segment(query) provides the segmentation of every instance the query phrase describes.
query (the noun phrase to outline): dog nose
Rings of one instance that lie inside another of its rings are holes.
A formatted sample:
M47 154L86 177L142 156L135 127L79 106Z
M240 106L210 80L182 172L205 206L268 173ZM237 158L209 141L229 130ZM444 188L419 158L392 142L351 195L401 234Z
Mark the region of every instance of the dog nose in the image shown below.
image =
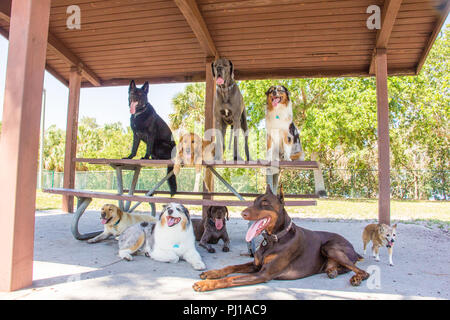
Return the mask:
M168 213L170 216L173 212L173 210L172 209L168 209Z
M248 210L246 208L241 214L241 215L244 219L249 218L250 214Z

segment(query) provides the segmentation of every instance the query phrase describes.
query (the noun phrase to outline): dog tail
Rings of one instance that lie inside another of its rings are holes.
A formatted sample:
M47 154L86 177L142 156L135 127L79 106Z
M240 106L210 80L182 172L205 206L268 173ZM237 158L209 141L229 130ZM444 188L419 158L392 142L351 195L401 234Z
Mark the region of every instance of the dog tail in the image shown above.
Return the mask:
M170 190L171 197L172 197L176 194L177 190L177 186L176 177L174 174L168 179L168 183ZM169 174L172 170L173 172L174 167L172 166L168 166L167 170L167 174Z

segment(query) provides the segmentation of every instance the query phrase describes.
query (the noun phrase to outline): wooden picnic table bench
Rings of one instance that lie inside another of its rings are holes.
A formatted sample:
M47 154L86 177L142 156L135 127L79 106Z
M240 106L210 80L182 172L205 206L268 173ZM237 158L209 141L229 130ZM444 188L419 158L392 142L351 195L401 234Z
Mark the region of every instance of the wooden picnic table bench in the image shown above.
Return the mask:
M121 210L130 213L136 209L142 202L150 203L152 216L156 216L156 203L166 203L174 202L186 205L213 206L250 206L254 201L245 200L244 196L253 198L259 195L255 193L238 193L214 168L265 168L269 170L277 169L292 169L309 170L319 168L316 161L288 161L270 162L265 160L249 161L225 161L205 162L201 164L212 172L230 191L229 193L217 193L180 191L175 195L180 197L157 197L156 194L169 194L169 192L157 190L173 175L173 171L169 173L150 190L135 190L142 167L166 167L174 164L172 160L144 160L122 159L80 159L74 161L98 165L108 165L115 169L117 177L117 193L99 192L86 190L68 189L44 189L42 192L77 197L77 208L73 219L71 228L73 236L79 240L86 240L96 236L103 231L80 233L78 226L79 220L91 202L93 198L117 200ZM316 206L316 200L286 200L285 206ZM125 189L123 183L123 170L129 170L134 171L133 178L129 189ZM285 194L286 199L300 199L319 198L313 194L298 195L294 194ZM204 199L204 195L213 196L235 196L240 200L230 200ZM277 189L278 173L274 173L268 180L274 191ZM183 196L202 196L202 199L183 198ZM249 246L249 251L256 252L253 241ZM184 165L184 167L193 167L193 165ZM132 208L131 202L136 202ZM135 195L141 193L145 195Z

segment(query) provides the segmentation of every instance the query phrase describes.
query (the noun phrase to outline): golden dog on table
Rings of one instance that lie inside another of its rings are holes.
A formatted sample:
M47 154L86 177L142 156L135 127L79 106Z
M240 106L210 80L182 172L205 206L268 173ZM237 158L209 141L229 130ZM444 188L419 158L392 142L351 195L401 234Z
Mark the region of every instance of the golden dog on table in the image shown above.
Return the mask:
M214 161L215 152L214 143L202 139L201 137L194 133L188 133L183 135L182 135L177 146L177 154L175 159L174 174L178 176L182 164L194 164L196 175L194 189L195 193L199 190L199 186L202 167L202 161ZM208 179L205 174L205 186L210 193L212 189L212 178L210 174Z

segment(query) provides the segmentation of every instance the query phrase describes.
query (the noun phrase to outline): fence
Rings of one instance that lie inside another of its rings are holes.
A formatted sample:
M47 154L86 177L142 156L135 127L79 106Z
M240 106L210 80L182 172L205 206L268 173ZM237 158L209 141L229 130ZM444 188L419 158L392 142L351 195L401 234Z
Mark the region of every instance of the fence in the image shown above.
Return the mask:
M448 182L450 171L418 170L414 171L408 170L391 170L391 194L393 199L426 199L447 200L449 192ZM378 170L323 169L323 175L327 192L330 197L361 198L376 198L378 191ZM256 193L265 191L265 175L262 169L235 169L223 168L217 170L240 192L247 192ZM117 184L115 171L82 171L76 173L75 184L76 189L103 190L117 190ZM284 170L281 176L283 186L286 193L314 193L313 171ZM165 176L167 169L142 169L136 189L149 190L154 184ZM177 177L178 191L193 191L195 179L195 169L186 168L182 170ZM63 188L63 172L44 171L42 188ZM131 184L133 171L124 171L123 176L125 188ZM214 186L217 192L229 192L217 179ZM168 187L165 183L160 189L168 191Z

